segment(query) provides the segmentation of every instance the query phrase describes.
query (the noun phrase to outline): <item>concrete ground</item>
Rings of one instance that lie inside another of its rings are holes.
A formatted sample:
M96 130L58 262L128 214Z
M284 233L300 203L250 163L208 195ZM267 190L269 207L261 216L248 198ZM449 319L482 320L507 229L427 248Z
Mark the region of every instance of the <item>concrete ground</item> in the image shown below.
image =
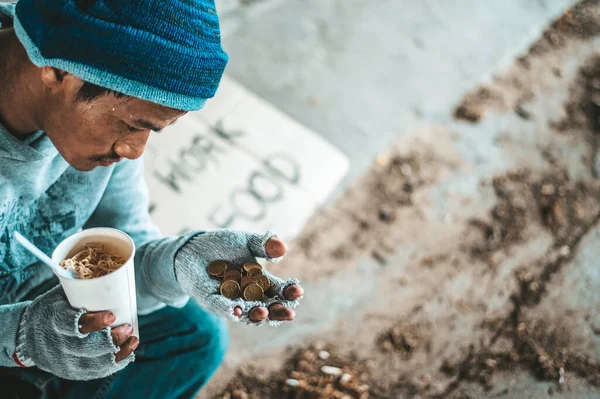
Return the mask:
M370 378L370 390L360 398L457 397L535 398L539 397L600 398L600 309L598 251L600 209L598 205L597 138L600 90L600 61L594 58L600 47L600 9L597 1L585 1L579 9L565 13L547 33L541 33L574 2L508 1L489 7L475 1L430 2L382 1L373 4L351 1L265 2L230 11L237 19L226 34L225 44L233 59L227 73L332 142L351 158L351 172L329 205L316 213L296 240L287 259L270 270L283 276L298 276L307 291L295 322L276 329L232 325L232 345L225 364L200 398L238 398L244 390L252 397L339 397L302 395L282 382L294 374L288 370L291 353L311 342L319 342L343 358L353 352L359 360L350 361ZM272 396L259 396L269 388Z

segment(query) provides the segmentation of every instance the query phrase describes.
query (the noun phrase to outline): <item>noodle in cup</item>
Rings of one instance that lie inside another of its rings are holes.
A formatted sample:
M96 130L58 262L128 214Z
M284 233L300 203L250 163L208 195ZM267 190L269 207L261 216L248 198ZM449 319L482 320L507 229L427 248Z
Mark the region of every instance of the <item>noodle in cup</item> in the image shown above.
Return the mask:
M81 279L69 279L58 277L71 306L78 309L84 309L90 312L105 311L112 311L116 317L115 323L110 327L114 327L127 323L133 326L134 330L133 335L139 338L134 266L135 245L130 236L119 230L111 228L91 228L77 233L67 238L58 245L52 255L52 260L61 265L63 261L74 266L74 274L82 274ZM95 262L99 263L97 268L92 267Z

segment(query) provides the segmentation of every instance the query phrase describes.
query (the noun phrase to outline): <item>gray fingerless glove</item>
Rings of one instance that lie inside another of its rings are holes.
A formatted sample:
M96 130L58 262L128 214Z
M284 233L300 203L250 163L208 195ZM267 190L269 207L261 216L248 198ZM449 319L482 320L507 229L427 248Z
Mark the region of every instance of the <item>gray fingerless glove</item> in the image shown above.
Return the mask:
M26 366L36 366L63 379L74 380L88 380L106 377L122 369L135 359L133 354L116 364L115 354L119 349L114 344L108 328L88 334L79 333L79 318L86 311L71 308L62 288L58 286L34 300L26 309L22 318L17 335L16 355L21 363Z
M250 321L247 313L253 308L259 306L267 307L279 303L286 307L295 308L299 300L291 301L286 300L283 294L284 289L293 284L298 284L298 280L294 279L282 280L263 270L264 274L270 279L271 285L269 292L272 297L264 301L251 302L240 298L231 300L219 294L220 281L211 277L206 270L207 265L214 260L225 260L229 262L235 267L241 267L246 261L254 261L258 258L265 258L269 261L274 262L280 260L268 258L265 247L267 242L274 234L270 232L262 235L241 231L227 230L218 230L198 234L184 244L176 255L175 260L175 270L176 278L182 290L196 300L203 307L219 316L228 318L235 321L241 320L256 325L263 323ZM243 314L239 319L233 315L234 307L241 307ZM282 322L269 320L270 325L277 326Z

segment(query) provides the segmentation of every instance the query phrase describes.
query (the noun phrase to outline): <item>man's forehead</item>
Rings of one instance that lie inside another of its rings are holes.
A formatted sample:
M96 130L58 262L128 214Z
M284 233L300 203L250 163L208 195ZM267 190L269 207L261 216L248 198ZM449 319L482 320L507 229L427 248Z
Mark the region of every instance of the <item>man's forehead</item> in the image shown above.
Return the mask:
M127 116L129 120L137 126L146 128L157 131L167 126L186 114L186 111L179 110L141 100L135 99L129 102L129 113Z

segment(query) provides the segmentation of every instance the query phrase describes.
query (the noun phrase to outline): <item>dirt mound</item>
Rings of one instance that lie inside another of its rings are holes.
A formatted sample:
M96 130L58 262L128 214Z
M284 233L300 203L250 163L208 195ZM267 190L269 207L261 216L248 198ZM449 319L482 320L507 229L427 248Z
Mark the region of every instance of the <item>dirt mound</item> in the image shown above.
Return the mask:
M481 87L474 92L466 95L460 105L456 107L453 115L455 119L474 123L482 119L487 109L491 108L494 105L502 102L502 97L493 89L486 87Z
M564 14L544 31L542 37L530 48L530 53L534 55L539 55L551 50L565 45L566 40L570 38L584 40L589 39L600 34L600 15L598 8L600 1L596 0L585 0L578 3Z
M464 360L458 363L452 363L445 361L441 369L445 373L450 376L457 376L462 381L479 382L488 389L494 388L494 378L496 373L504 371L513 371L518 368L527 369L540 380L557 382L559 390L563 385L568 372L585 379L594 386L600 386L600 367L596 361L581 355L572 353L570 348L573 343L568 325L561 326L551 325L543 321L519 322L516 327L504 325L504 321L490 322L486 327L496 332L497 342L503 341L510 343L510 350L497 349L493 346L476 353L471 349Z
M527 228L533 223L541 225L550 230L556 239L561 242L565 241L583 224L597 213L600 193L600 183L596 181L573 181L563 169L538 176L528 171L513 172L493 178L493 187L498 200L489 213L489 220L473 219L469 224L480 231L483 239L473 244L471 248L472 254L488 261L493 253L500 250L506 250L525 239Z
M554 127L561 131L567 131L572 129L578 132L597 134L600 130L600 122L598 118L600 115L600 55L595 55L586 61L580 69L577 77L569 90L570 94L569 99L565 105L566 117L559 121L552 123Z
M410 359L415 351L424 344L424 339L421 326L417 324L411 324L403 322L399 322L394 326L387 330L381 333L377 340L377 346L384 352L395 354L406 360Z
M316 343L304 348L297 349L286 361L281 370L265 378L256 377L251 370L247 372L240 371L230 382L223 393L214 397L214 399L378 399L384 399L380 392L374 392L378 389L374 384L372 375L366 363L351 355L347 356L337 354L334 348L321 343Z
M496 203L489 213L489 220L477 219L471 219L470 225L480 230L483 240L474 244L471 251L473 255L486 259L495 251L508 248L514 244L523 240L525 230L529 223L536 219L534 199L529 188L530 173L526 171L521 171L499 176L493 179L493 186L497 199Z
M573 234L573 230L578 228L597 212L598 208L597 204L600 193L600 187L597 181L572 181L564 171L560 172L550 173L530 185L535 198L542 224L552 232L556 239L563 241Z
M588 153L586 157L585 162L589 165L592 175L596 178L600 177L597 167L596 159L600 142L600 55L595 55L586 61L580 69L577 77L569 90L569 98L565 105L565 111L566 115L563 119L550 123L552 127L561 133L588 143Z

